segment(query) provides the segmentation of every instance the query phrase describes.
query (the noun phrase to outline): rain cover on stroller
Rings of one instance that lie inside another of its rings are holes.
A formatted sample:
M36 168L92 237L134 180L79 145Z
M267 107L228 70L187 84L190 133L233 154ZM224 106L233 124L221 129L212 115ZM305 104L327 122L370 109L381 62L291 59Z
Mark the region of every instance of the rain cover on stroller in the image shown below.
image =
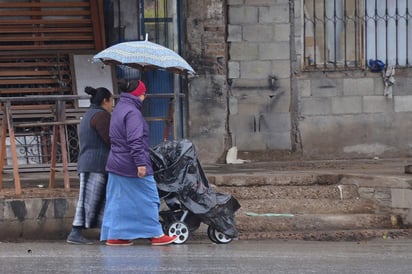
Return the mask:
M151 158L153 163L154 175L158 188L162 191L174 193L178 200L190 211L198 217L205 223L212 226L230 238L236 238L238 234L235 223L234 216L234 212L240 208L240 205L236 199L229 194L216 193L210 186L198 159L192 142L186 139L172 141L167 141L158 145L151 150Z

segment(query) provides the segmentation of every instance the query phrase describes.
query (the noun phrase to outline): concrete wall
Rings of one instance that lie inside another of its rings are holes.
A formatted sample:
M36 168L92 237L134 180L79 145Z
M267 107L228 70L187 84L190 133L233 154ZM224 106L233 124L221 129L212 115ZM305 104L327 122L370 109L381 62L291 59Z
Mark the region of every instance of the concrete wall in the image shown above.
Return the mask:
M412 70L396 70L392 99L385 96L382 75L365 70L333 72L306 72L302 70L302 9L300 0L230 0L224 1L210 0L205 2L189 1L186 5L187 53L199 76L190 80L189 95L189 117L190 136L199 150L199 158L205 162L223 161L227 148L235 144L243 158L267 160L278 159L281 151L300 157L312 159L327 159L385 157L409 157L412 153L412 93L410 89Z
M232 146L237 146L240 151L260 152L271 150L291 150L290 87L289 37L290 33L288 1L280 1L210 0L208 1L187 1L185 6L186 22L186 57L197 72L197 77L190 79L189 94L189 137L197 147L199 159L203 162L224 162L227 150Z
M395 73L396 83L393 88L393 99L384 96L384 87L381 75L368 72L349 73L335 73L331 74L323 73L301 73L299 77L300 95L300 104L299 109L301 117L299 127L302 138L304 156L311 158L359 158L382 157L409 157L412 153L412 95L408 89L411 82L409 72L405 70Z
M412 225L412 193L411 184L408 179L405 180L400 178L388 176L350 176L344 176L339 183L343 185L357 185L359 194L361 198L371 199L377 202L382 208L376 212L379 213L385 213L389 208L389 212L400 216L403 223L408 225Z
M227 124L228 106L227 101L228 91L226 77L227 72L226 65L227 61L226 38L226 22L224 1L213 0L199 1L186 1L185 11L186 29L186 41L185 56L190 64L196 69L197 76L189 80L189 89L188 138L192 140L197 149L198 155L201 161L210 163L222 161L227 147Z
M1 233L0 240L15 241L19 239L46 239L50 240L65 239L70 231L77 201L77 197L54 198L50 197L48 198L36 198L14 199L4 199L0 198L0 229Z
M186 33L185 56L197 72L197 76L189 80L189 137L197 147L199 157L202 162L224 162L227 150L234 145L243 151L291 150L290 82L289 37L290 33L288 1L232 1L209 0L207 1L186 1L185 6L185 23Z
M228 76L231 90L229 103L230 109L229 127L232 134L233 145L237 146L238 150L249 151L291 150L290 79L290 36L289 1L282 0L274 1L249 1L229 0L228 5L228 45L229 49Z

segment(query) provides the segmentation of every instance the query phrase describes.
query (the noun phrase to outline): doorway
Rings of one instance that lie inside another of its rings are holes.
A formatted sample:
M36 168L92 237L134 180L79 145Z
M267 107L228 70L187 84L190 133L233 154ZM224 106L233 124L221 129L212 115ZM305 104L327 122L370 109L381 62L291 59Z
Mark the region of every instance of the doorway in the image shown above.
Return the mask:
M181 0L113 0L108 2L106 6L107 14L106 20L111 27L106 29L108 36L109 46L121 42L137 40L143 40L147 37L149 41L156 43L171 49L179 53L182 47L180 22L181 18ZM154 146L162 142L166 139L176 139L184 137L184 124L183 111L185 102L183 94L183 77L169 72L159 70L142 72L126 66L116 66L116 75L117 79L142 79L145 83L149 94L143 105L143 113L150 127L150 145Z

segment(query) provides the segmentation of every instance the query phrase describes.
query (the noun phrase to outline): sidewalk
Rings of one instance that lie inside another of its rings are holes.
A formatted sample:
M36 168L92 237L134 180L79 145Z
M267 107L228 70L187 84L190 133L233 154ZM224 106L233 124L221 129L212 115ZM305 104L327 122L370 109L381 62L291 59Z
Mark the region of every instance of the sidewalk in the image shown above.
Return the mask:
M282 161L260 162L254 162L239 164L201 164L211 184L214 184L216 180L221 180L225 178L244 176L264 177L280 175L284 176L304 173L323 174L338 174L365 176L382 176L402 178L402 180L412 180L412 174L405 173L405 166L412 165L412 158L408 159L404 158L399 158L395 159L370 159L348 160L325 160L303 161ZM49 172L24 172L20 174L23 194L21 197L15 197L12 170L7 170L3 176L3 188L0 192L0 199L4 198L39 197L44 193L46 198L52 195L76 196L79 182L76 171L70 171L71 192L66 193L63 188L63 175L60 171L56 173L56 187L53 191L48 190L49 176Z
M398 176L406 179L410 178L412 181L412 174L405 173L405 166L412 165L412 158L398 158L394 159L372 159L338 160L290 161L253 162L240 164L201 164L207 176L211 175L216 176L227 176L235 174L260 174L264 175L271 174L283 174L287 173L291 174L299 172L327 173L340 174L375 175L376 176ZM42 185L48 187L49 172L44 172L34 173L26 172L21 174L22 190L26 187ZM7 170L3 176L3 191L13 186L13 177L12 170ZM71 182L73 186L77 186L78 182L76 171L71 171L70 176ZM56 172L56 187L62 187L62 173ZM2 192L0 192L0 197L2 197Z
M202 166L211 184L218 187L229 185L234 186L250 186L269 183L282 180L289 181L305 180L316 175L329 175L361 178L381 187L395 187L399 188L396 199L412 208L412 174L405 173L405 166L412 163L412 159L364 159L358 160L301 161L286 161L256 162L240 164L203 164ZM78 194L78 178L76 172L72 170L70 178L71 190L66 192L63 188L63 175L56 172L56 189L48 190L48 173L22 173L21 178L23 195L17 197L14 192L12 172L7 172L3 177L3 188L0 194L0 240L47 239L65 239L70 229Z
M368 175L391 176L399 176L412 179L412 175L405 173L405 165L412 165L412 158L399 158L397 159L378 159L332 160L295 161L282 161L260 162L256 162L240 164L225 164L203 165L207 175L208 174L237 174L241 173L248 174L255 174L257 173L266 174L304 172L311 171L309 172L321 173L325 172L337 174L361 174Z

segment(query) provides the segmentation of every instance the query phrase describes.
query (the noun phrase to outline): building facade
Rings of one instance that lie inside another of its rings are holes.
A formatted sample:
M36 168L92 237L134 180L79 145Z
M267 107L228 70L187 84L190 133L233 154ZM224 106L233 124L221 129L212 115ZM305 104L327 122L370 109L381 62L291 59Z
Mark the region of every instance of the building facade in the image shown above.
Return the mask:
M412 2L407 0L391 1L349 0L344 1L292 0L232 0L224 1L211 0L207 1L186 1L187 57L199 75L190 80L189 97L189 136L197 145L201 158L209 162L223 162L228 148L236 146L242 159L283 159L286 155L314 159L329 159L410 157L411 151L412 92L410 88L411 80L412 35L411 12Z
M201 161L207 163L225 163L227 151L232 147L238 148L239 158L253 160L274 160L292 157L311 159L331 159L409 157L412 152L412 92L411 88L412 32L412 0L336 0L332 1L314 0L173 0L23 1L0 1L2 38L0 38L1 72L0 95L5 96L44 94L80 94L84 84L99 85L107 78L108 68L94 64L90 69L85 63L99 50L119 42L142 39L149 32L149 40L162 44L180 53L196 71L196 75L188 78L159 73L140 73L123 68L112 70L113 81L109 83L116 93L115 81L119 78L144 77L153 93L182 96L175 105L174 123L171 138L188 138L194 142ZM147 114L155 116L151 128L156 135L152 145L164 139L164 117L169 109L168 100L157 95L149 103Z

